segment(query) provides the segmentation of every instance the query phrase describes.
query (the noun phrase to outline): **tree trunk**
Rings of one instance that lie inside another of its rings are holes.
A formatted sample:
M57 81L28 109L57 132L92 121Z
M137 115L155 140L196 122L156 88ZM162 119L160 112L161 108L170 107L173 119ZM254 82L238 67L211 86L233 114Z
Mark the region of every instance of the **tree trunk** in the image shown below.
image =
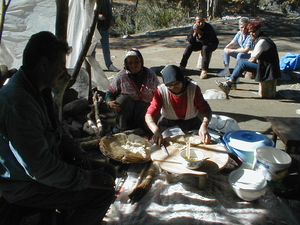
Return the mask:
M218 16L218 9L217 11L218 7L218 1L220 0L213 0L213 5L212 14L213 18L219 17Z
M57 11L56 16L56 20L55 33L58 38L66 41L67 39L67 34L68 18L68 14L69 10L68 6L69 4L69 0L56 0Z
M256 10L259 3L259 0L251 0L250 3L250 10L251 16L255 16L256 14Z
M211 13L211 9L212 1L214 0L207 0L207 19L209 22L212 16Z
M7 9L8 8L11 1L12 0L8 0L7 4L5 4L5 0L2 0L1 3L1 13L0 17L1 15L0 20L0 43L1 43L3 28L4 26L5 16Z

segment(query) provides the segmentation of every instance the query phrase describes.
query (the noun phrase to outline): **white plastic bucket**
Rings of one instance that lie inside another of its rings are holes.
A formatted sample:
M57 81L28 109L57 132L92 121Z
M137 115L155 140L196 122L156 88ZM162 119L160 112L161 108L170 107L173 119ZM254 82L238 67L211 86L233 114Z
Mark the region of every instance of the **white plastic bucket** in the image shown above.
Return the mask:
M257 148L254 153L254 160L252 169L261 173L264 175L268 183L268 185L273 186L278 186L286 175L287 171L291 164L292 159L291 158L287 153L279 149L272 147L267 146L263 146Z

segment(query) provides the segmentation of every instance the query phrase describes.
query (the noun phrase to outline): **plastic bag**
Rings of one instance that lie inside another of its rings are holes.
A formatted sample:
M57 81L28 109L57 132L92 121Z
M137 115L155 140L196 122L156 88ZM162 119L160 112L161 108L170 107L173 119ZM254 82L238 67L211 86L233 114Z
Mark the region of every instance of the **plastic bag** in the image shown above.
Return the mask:
M287 53L286 55L281 58L280 63L280 69L283 70L287 70L291 71L295 70L300 69L300 54L291 53Z
M225 133L236 130L240 130L240 128L238 124L235 120L231 118L226 116L213 114L210 122L208 126L209 128L225 134Z

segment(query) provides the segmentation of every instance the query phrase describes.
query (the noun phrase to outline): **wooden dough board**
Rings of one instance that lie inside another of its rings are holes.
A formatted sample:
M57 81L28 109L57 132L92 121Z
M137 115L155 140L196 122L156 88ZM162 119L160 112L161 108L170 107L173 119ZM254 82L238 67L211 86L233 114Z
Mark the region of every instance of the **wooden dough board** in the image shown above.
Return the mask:
M221 144L215 143L207 144L191 145L191 149L198 149L203 152L205 157L210 157L204 161L200 168L193 170L187 168L181 164L180 159L180 150L177 149L169 143L169 138L164 139L164 144L168 151L170 155L167 155L158 147L152 149L151 157L152 161L156 162L162 169L166 171L171 173L182 174L189 174L201 176L205 176L209 174L217 172L225 167L229 160L229 156L227 151ZM190 136L192 135L184 135L184 137Z

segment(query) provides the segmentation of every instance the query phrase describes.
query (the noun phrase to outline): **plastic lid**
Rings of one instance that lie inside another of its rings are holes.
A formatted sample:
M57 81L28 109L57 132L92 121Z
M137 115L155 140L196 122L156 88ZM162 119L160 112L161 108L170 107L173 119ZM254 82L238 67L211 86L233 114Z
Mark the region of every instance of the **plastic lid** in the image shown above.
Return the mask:
M249 190L259 190L265 187L267 183L265 177L260 173L259 172L248 169L239 169L230 173L228 180L230 184L236 187L237 188Z
M245 151L253 151L259 147L264 146L274 146L274 144L273 140L262 134L258 132L246 130L237 130L226 133L223 137L223 139L226 144L236 149L242 150Z

